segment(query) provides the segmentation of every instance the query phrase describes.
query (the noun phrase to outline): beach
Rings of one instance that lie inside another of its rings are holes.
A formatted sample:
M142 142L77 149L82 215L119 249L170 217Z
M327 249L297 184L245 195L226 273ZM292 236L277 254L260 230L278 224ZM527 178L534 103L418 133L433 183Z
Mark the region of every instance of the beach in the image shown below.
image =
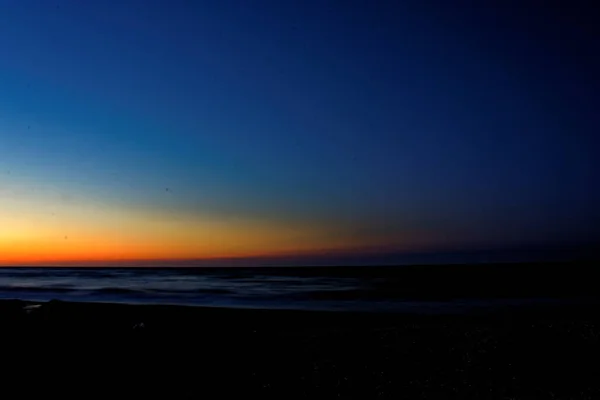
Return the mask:
M397 398L590 399L600 397L599 360L600 319L597 305L572 305L507 308L493 312L444 315L274 310L62 302L30 302L5 300L0 303L0 323L2 327L4 376L8 385L15 384L23 395L31 392L66 395L106 394L113 396L129 393L137 397L162 394L171 398L232 398L256 396L260 398Z

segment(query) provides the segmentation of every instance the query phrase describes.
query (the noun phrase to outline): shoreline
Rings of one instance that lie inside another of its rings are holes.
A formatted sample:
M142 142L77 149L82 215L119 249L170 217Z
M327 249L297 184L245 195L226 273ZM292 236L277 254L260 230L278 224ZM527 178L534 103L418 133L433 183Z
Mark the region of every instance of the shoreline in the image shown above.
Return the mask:
M50 325L65 329L89 329L89 335L102 331L126 332L143 323L145 333L154 331L180 333L184 330L188 332L225 331L233 329L249 330L290 331L301 329L374 330L382 328L396 328L410 323L427 324L449 323L457 325L468 323L492 324L496 325L525 323L529 321L600 321L600 302L549 303L526 305L509 305L485 309L479 309L457 312L432 313L379 311L285 309L156 304L134 304L107 302L76 302L56 300L46 301L14 300L0 300L0 319L18 329L19 324L37 322L42 329Z

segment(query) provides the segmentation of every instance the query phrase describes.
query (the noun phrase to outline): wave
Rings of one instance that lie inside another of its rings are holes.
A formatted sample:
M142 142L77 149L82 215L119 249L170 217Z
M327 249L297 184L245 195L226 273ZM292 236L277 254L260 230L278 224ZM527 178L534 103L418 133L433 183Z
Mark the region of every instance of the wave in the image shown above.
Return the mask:
M142 295L147 294L147 291L139 289L128 288L108 287L104 287L106 288L101 288L90 290L90 293L95 294L107 294L126 295L124 294L133 295Z
M222 295L229 294L233 294L234 292L230 290L226 289L212 288L201 288L193 291L194 293L201 294L217 294Z
M39 293L43 292L62 293L76 292L78 289L67 287L45 286L22 286L13 285L9 286L0 286L0 292L34 292Z

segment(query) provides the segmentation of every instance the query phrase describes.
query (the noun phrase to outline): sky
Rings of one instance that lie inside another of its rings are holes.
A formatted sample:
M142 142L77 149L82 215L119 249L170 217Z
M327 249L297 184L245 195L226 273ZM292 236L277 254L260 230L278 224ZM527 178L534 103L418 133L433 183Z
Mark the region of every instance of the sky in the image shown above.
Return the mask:
M119 265L142 260L199 260L227 258L328 256L424 252L568 243L596 243L600 237L600 160L599 156L600 40L594 14L576 2L548 2L544 8L531 1L444 2L440 1L226 0L219 1L149 0L97 1L0 0L0 265L100 262Z

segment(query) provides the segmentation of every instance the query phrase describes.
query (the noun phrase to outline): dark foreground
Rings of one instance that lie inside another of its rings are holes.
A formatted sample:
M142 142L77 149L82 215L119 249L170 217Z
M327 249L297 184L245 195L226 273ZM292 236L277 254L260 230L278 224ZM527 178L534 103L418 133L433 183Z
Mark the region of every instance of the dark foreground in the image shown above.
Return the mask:
M600 320L597 307L571 306L506 310L483 315L425 316L216 309L158 306L138 306L52 302L26 310L32 303L0 301L0 322L2 340L3 390L17 390L18 397L25 397L34 392L84 398L100 396L120 397L129 394L137 398L156 395L171 398L264 398L293 399L297 398L416 399L438 398L443 399L600 399Z

